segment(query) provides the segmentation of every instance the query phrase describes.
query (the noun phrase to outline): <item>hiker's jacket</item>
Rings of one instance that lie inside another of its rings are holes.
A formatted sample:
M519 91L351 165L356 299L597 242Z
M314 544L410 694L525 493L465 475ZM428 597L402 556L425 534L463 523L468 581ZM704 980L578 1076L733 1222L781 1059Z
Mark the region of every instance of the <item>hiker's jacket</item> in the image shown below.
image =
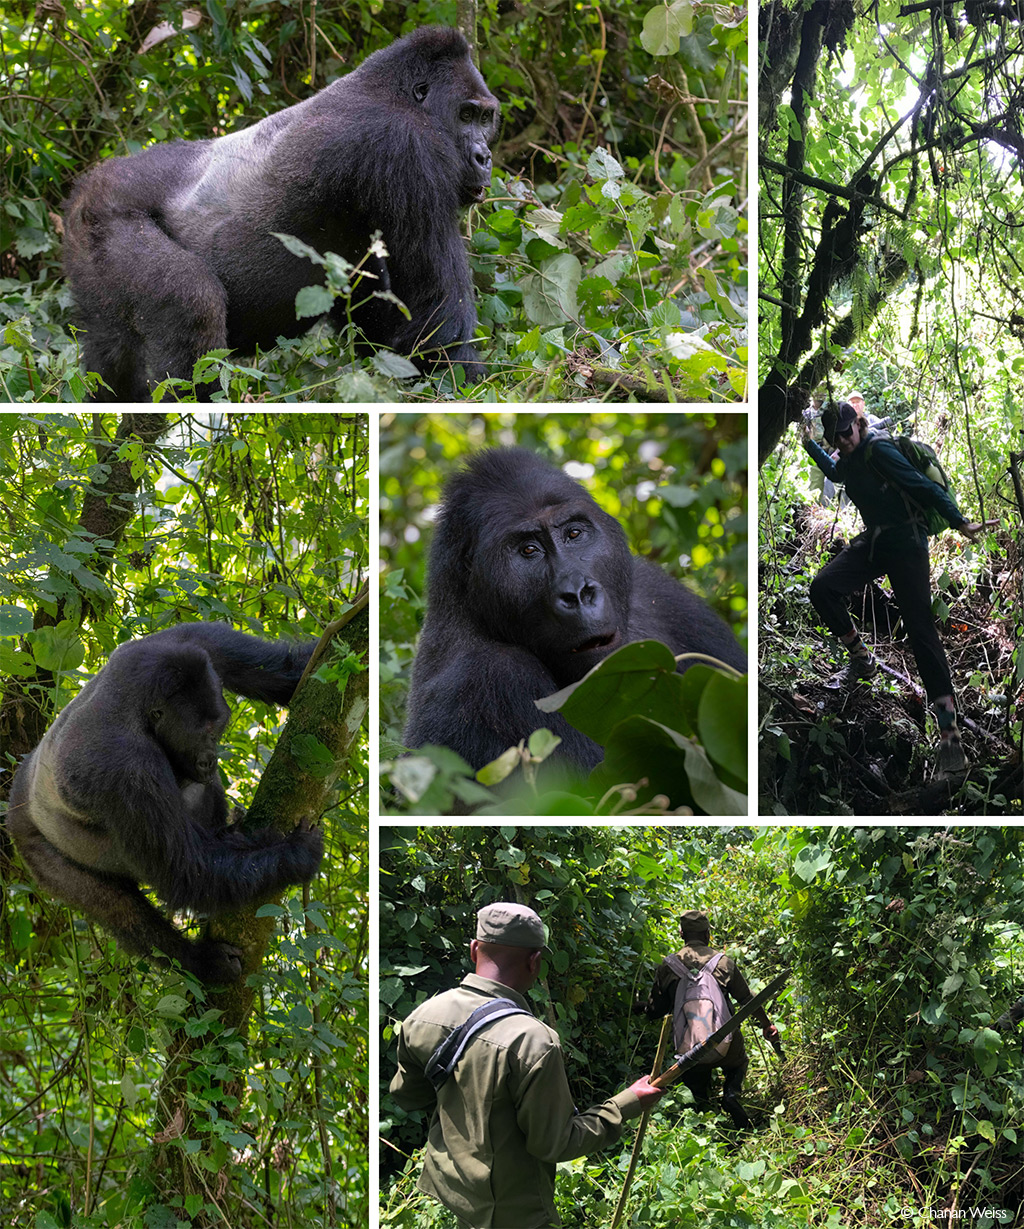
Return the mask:
M663 961L656 970L653 987L645 1008L648 1018L657 1018L673 1012L676 988L679 978L668 963ZM728 996L734 1009L744 1006L754 996L731 956L724 955L712 973ZM701 968L721 950L702 944L687 944L676 955L688 968ZM739 1065L746 1054L741 1029L734 1031L725 1066ZM763 1008L752 1014L764 1028L770 1026L769 1018Z
M877 434L864 439L851 454L835 461L817 442L805 438L802 445L824 474L835 483L843 484L847 494L857 508L874 540L884 534L888 545L899 543L912 547L928 546L922 516L914 509L914 503L936 508L952 528L957 529L968 522L948 492L917 469L901 452L892 440Z
M569 1089L557 1033L533 1016L527 998L499 982L470 973L457 987L432 997L412 1011L402 1024L398 1048L398 1071L389 1090L404 1109L432 1109L424 1167L417 1186L476 1229L537 1229L560 1224L554 1202L555 1164L597 1151L620 1138L626 1121L642 1114L639 1098L627 1090L582 1113L576 1112ZM451 1077L436 1091L423 1072L436 1047L488 998L508 998L532 1014L516 1014L488 1022L468 1044Z

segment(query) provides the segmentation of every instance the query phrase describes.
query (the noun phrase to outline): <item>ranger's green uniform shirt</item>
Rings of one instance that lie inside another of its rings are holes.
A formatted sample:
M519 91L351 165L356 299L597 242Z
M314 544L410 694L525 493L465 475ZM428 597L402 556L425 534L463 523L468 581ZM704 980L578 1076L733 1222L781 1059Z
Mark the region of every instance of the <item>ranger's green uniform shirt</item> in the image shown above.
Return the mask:
M412 1011L400 1028L397 1071L389 1090L405 1110L434 1108L419 1188L441 1202L474 1229L538 1229L559 1224L554 1197L555 1164L597 1151L620 1138L626 1121L643 1113L638 1096L627 1090L580 1114L574 1109L557 1034L534 1016L524 996L499 982L471 973L455 988L432 997ZM488 1023L469 1043L451 1077L436 1092L423 1071L436 1047L483 1002L498 997L508 998L532 1014L514 1014Z

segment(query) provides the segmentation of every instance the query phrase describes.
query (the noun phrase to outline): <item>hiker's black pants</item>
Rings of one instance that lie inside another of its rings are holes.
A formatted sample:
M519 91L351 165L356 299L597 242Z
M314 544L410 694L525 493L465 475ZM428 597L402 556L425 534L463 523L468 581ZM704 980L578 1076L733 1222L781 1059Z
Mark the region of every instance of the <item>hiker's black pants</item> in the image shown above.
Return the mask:
M848 635L854 628L849 607L849 595L881 575L888 575L929 701L953 693L950 671L932 613L928 546L912 545L891 530L879 535L872 546L870 531L859 535L815 577L810 586L810 600L825 624L836 636Z
M722 1098L722 1106L729 1114L736 1126L747 1127L750 1121L740 1101L743 1080L749 1062L745 1059L741 1066L723 1069L724 1083ZM693 1095L698 1109L702 1109L711 1105L710 1086L714 1068L709 1066L697 1066L682 1074L681 1079Z
M736 1126L745 1127L749 1125L749 1119L744 1110L740 1098L743 1080L749 1065L742 1032L738 1030L733 1035L727 1055L721 1068L724 1079L722 1105L732 1118ZM683 1073L681 1079L694 1097L698 1108L708 1107L711 1103L710 1094L711 1079L716 1067L700 1064Z

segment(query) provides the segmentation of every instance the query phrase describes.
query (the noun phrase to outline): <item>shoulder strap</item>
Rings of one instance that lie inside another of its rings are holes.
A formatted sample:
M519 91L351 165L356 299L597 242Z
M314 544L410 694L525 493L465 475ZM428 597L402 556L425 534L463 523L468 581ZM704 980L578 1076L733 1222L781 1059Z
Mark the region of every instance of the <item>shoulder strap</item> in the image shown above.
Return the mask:
M678 954L674 953L670 953L664 957L664 961L676 976L680 978L690 975L692 971L682 960Z
M514 1014L532 1014L508 998L500 997L486 1001L475 1009L463 1024L455 1028L436 1048L424 1068L425 1074L437 1091L451 1075L470 1040L489 1022Z

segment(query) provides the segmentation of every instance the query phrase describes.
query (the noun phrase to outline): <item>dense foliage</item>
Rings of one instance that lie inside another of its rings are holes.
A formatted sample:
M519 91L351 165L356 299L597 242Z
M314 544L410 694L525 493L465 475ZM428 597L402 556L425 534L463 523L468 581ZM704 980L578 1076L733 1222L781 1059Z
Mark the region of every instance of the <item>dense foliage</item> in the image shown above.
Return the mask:
M746 415L576 415L384 416L381 421L382 590L381 597L381 691L382 759L400 750L405 706L418 630L423 618L427 537L445 478L473 448L513 444L534 449L582 480L604 510L622 522L633 551L651 556L707 599L733 626L744 644L746 627ZM689 702L681 704L674 690L660 710L676 747L662 746L648 727L623 729L609 760L586 787L549 794L528 783L495 805L456 756L431 753L427 767L412 766L419 776L414 790L396 781L414 814L451 811L453 796L470 805L494 805L505 814L657 813L686 806L711 814L746 814L746 685L716 672L694 669L688 686ZM636 713L635 696L618 670L629 669L635 645L610 658L563 709L569 721L593 720L598 705L603 716L601 736ZM664 671L664 662L656 656L632 666ZM541 761L550 749L538 740L530 750ZM651 788L633 789L645 777ZM711 673L717 681L703 691Z
M324 765L320 775L338 774L323 817L326 857L309 893L268 908L277 920L250 1021L225 1026L226 1009L182 975L120 953L108 934L36 891L5 840L0 859L6 902L0 933L6 977L0 990L0 1023L5 1038L0 1100L4 1159L0 1187L4 1224L23 1227L206 1224L258 1225L278 1216L311 1225L366 1225L368 874L365 732L346 761ZM4 799L16 758L33 747L55 714L121 642L182 618L226 620L257 635L316 637L356 593L366 574L367 454L366 418L321 416L1 415L0 679ZM229 697L234 716L221 741L221 763L231 802L248 807L287 717L278 709ZM166 1087L187 1054L186 1115L167 1121ZM307 738L302 754L314 763L318 746Z
M1020 379L1024 366L1024 318L1020 317L1021 281L1020 84L1024 55L1024 28L1014 7L968 3L910 4L769 0L760 6L760 354L759 451L762 462L814 393L848 391L850 369L885 354L889 367L880 384L898 383L902 398L927 411L948 406L962 433L975 436L981 457L997 452L1006 460L1008 422L1020 427Z
M1019 313L1021 290L1020 78L1024 57L1020 13L1000 5L765 1L760 7L759 148L759 291L760 631L762 698L762 814L1019 814L1022 804L1024 580L1020 527L1024 517L1024 435L1020 404L1024 325ZM796 425L811 404L837 400L857 389L869 413L891 420L893 433L912 434L936 447L960 508L969 520L993 522L975 547L947 533L932 540L932 590L974 769L955 795L932 785L933 731L887 581L855 596L854 621L883 658L884 675L854 696L838 696L821 685L840 663L806 598L809 580L859 528L854 510L825 502L818 472L798 446Z
M747 7L675 1L669 4L509 5L490 0L476 6L480 68L504 108L490 201L471 212L467 225L491 379L465 395L476 400L615 399L734 401L744 396L746 379ZM4 109L0 152L6 178L0 232L0 391L11 400L80 401L85 393L67 290L59 275L61 204L74 178L98 160L176 138L197 139L228 133L310 95L362 61L366 55L419 25L456 23L455 0L337 6L210 1L188 7L158 0L61 2L40 7L7 6L0 16ZM406 360L384 353L367 362L354 361L352 339L317 330L266 355L211 359L203 369L222 399L353 401L435 400L455 395L450 379L418 379Z
M576 1104L595 1105L651 1066L658 1030L629 1011L663 953L678 947L675 919L685 908L702 907L713 920L713 942L730 950L757 989L784 967L791 983L769 1012L783 1034L783 1064L747 1030L751 1064L744 1099L756 1121L752 1132L736 1137L721 1118L696 1113L685 1090L672 1091L653 1112L624 1224L670 1229L717 1225L746 1229L786 1229L797 1224L844 1229L899 1223L919 1229L987 1207L990 1224L1014 1225L1024 1210L1024 1181L1019 1124L1024 1105L1019 1033L995 1031L993 1021L1022 993L1024 940L1017 904L1024 886L1024 849L1018 828L849 828L843 829L509 828L396 828L382 833L381 934L382 1089L394 1072L394 1029L411 1007L469 972L466 950L476 908L502 898L534 906L549 924L551 952L530 995L538 1015L559 1030ZM425 1125L421 1115L405 1115L385 1094L382 1101L382 1225L449 1228L455 1221L414 1189ZM608 1224L622 1185L633 1131L605 1153L560 1166L556 1198L568 1229Z

